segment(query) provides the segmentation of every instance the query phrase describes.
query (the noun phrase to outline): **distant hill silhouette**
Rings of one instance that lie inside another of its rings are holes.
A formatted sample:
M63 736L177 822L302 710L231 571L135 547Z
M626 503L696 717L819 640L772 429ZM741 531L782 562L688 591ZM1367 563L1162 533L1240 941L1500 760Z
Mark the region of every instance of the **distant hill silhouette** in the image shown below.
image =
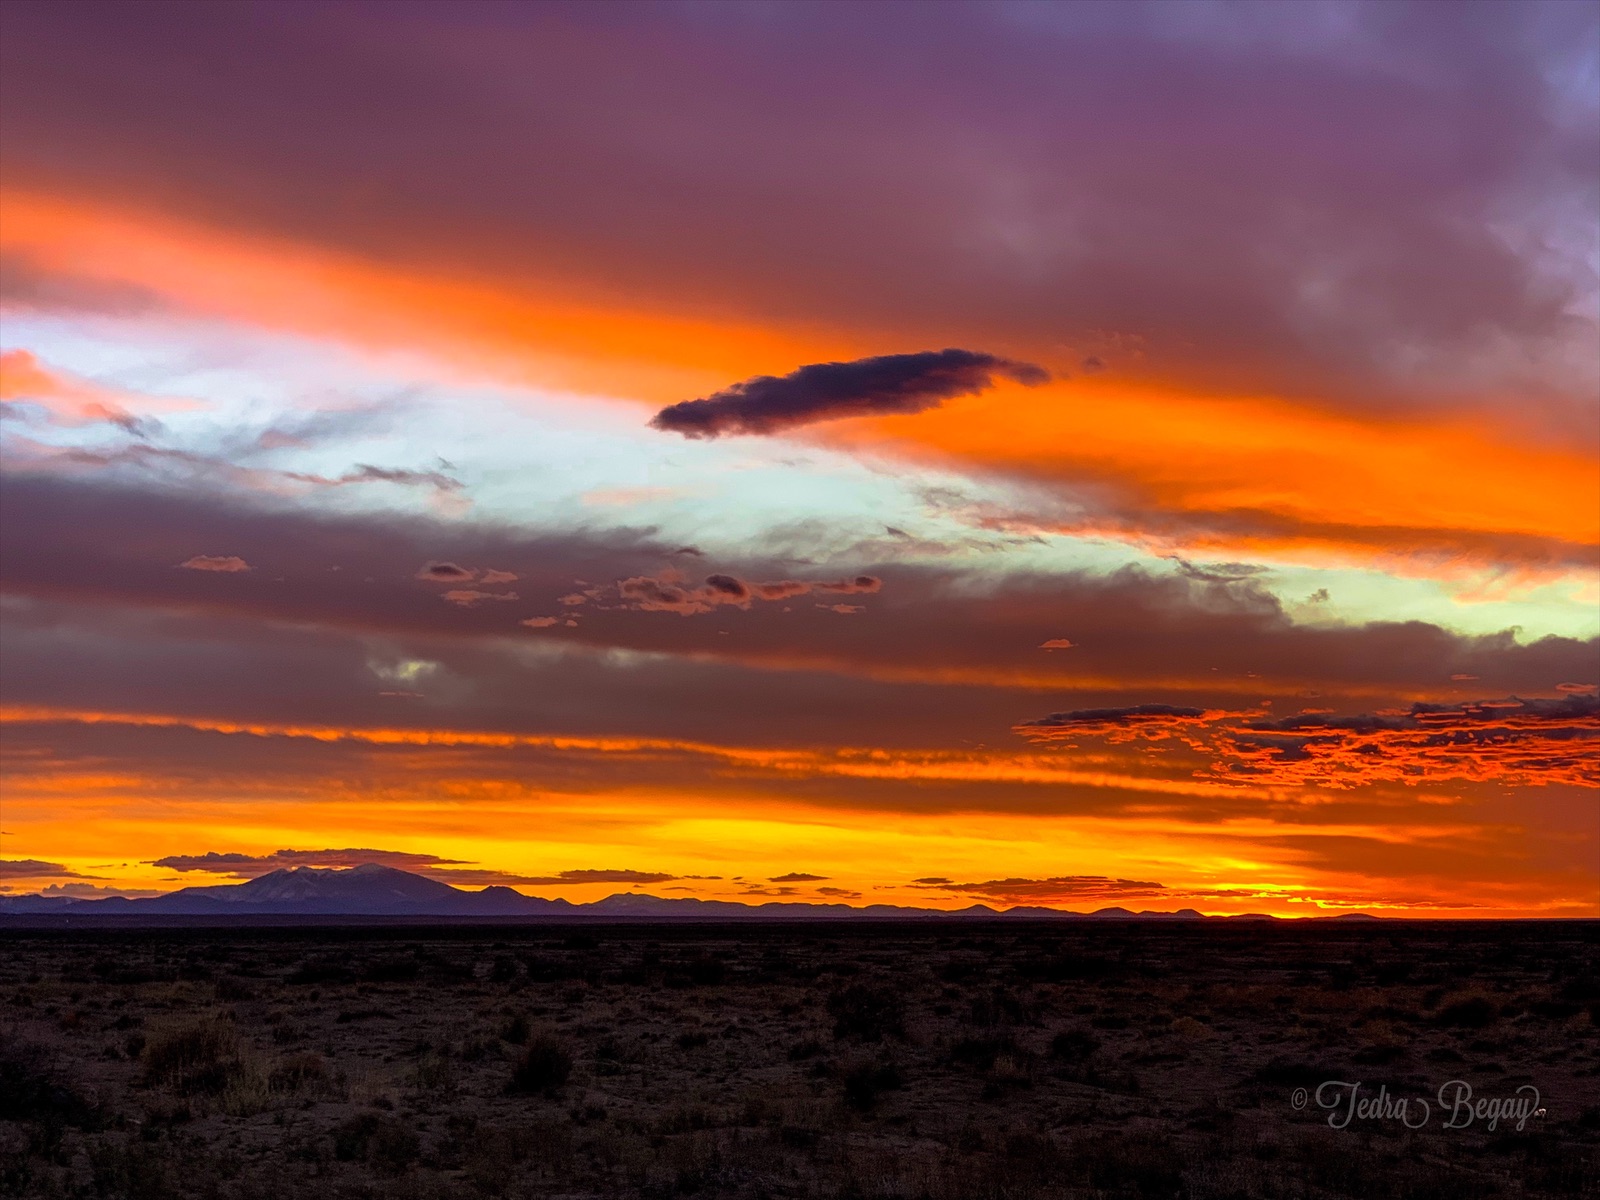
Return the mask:
M1042 907L1018 907L1001 911L979 903L955 911L880 904L856 907L845 904L778 901L753 905L735 901L670 898L624 892L585 904L527 896L506 886L490 886L474 892L378 863L348 868L287 867L242 883L187 887L158 897L82 899L54 896L0 896L0 915L49 915L188 917L242 916L504 918L757 921L786 920L876 920L981 918L1187 920L1206 919L1192 908L1173 912L1133 912L1118 906L1084 914Z

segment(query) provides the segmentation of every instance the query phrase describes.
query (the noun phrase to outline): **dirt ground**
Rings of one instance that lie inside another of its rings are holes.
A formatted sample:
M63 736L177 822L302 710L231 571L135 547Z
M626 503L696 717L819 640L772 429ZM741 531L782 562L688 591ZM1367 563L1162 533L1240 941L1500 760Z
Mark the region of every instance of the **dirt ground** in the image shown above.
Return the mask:
M1593 923L1098 923L891 926L539 926L63 930L0 926L0 1195L22 1197L895 1197L1478 1198L1600 1195L1600 927ZM1514 1097L1537 1087L1539 1114L1492 1116L1479 1101ZM1438 1093L1455 1080L1472 1089L1471 1103L1441 1108Z

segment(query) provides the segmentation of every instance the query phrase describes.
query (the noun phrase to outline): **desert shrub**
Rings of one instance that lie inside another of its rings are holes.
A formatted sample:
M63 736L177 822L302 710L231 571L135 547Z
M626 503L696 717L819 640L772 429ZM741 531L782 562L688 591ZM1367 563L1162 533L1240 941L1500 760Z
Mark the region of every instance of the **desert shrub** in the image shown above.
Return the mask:
M950 1061L954 1064L986 1071L993 1067L996 1059L1002 1055L1016 1056L1017 1048L1012 1037L1006 1034L962 1038L951 1045L949 1055Z
M994 1099L1010 1091L1033 1087L1033 1060L1023 1052L998 1053L988 1069L983 1095L985 1099Z
M1437 1022L1445 1027L1477 1029L1486 1027L1499 1018L1499 1010L1491 1001L1481 996L1471 996L1446 1005L1438 1012Z
M417 1135L399 1121L372 1113L362 1113L342 1123L333 1130L334 1156L341 1161L366 1161L382 1173L397 1175L416 1159L420 1148Z
M291 1056L281 1061L269 1074L269 1085L274 1092L295 1093L307 1088L324 1084L328 1077L325 1060L318 1053L304 1053Z
M788 1048L787 1055L788 1061L797 1062L817 1057L823 1050L822 1044L814 1038L807 1038L795 1043Z
M904 1085L904 1078L897 1066L891 1063L863 1063L848 1069L843 1076L843 1099L848 1106L860 1112L871 1112L876 1106L881 1092L901 1089Z
M1367 1045L1355 1053L1351 1060L1354 1064L1365 1065L1387 1065L1405 1058L1408 1053L1404 1046L1392 1043L1383 1042Z
M613 1075L621 1073L623 1063L634 1057L615 1035L605 1035L597 1041L594 1048L595 1070L599 1075Z
M531 982L536 983L557 982L570 978L572 973L563 962L549 957L537 955L525 955L522 961L527 978Z
M1068 1064L1080 1064L1088 1060L1101 1046L1100 1041L1087 1031L1079 1028L1058 1032L1052 1039L1049 1052L1051 1059Z
M254 989L245 981L233 976L223 976L216 979L214 986L215 998L220 1002L237 1002L253 1000L255 996Z
M509 1090L517 1093L530 1094L554 1092L566 1084L570 1076L573 1064L573 1057L563 1040L551 1033L540 1033L530 1038L524 1051L513 1069Z
M361 974L365 981L375 983L406 983L414 981L420 973L420 964L415 958L391 957L376 960L368 964Z
M454 1095L458 1084L457 1071L451 1058L445 1052L429 1050L420 1057L413 1071L413 1082L418 1092L446 1096Z
M153 1034L144 1049L144 1080L148 1085L170 1087L180 1095L218 1095L227 1087L230 1073L237 1068L238 1039L232 1023L214 1019L201 1019L190 1021Z
M527 1159L532 1149L532 1140L527 1131L519 1128L489 1128L476 1133L472 1138L463 1164L467 1179L480 1191L490 1195L499 1195L505 1192L516 1167Z
M1118 1132L1090 1137L1077 1142L1070 1157L1081 1171L1086 1172L1090 1185L1102 1189L1125 1189L1142 1196L1172 1196L1181 1193L1183 1161L1178 1151L1169 1140L1142 1134L1126 1134Z
M48 1064L43 1051L33 1047L10 1044L0 1048L0 1120L44 1122L57 1125L90 1126L96 1123L94 1108L72 1088L59 1079Z
M857 1039L863 1041L880 1041L886 1036L904 1036L904 1002L897 992L857 983L833 993L827 1001L828 1012L835 1018L834 1036L839 1039Z
M525 1045L530 1035L531 1031L527 1017L519 1013L511 1016L503 1027L500 1036L502 1040L511 1045Z
M1562 1020L1575 1015L1580 1011L1580 1005L1557 1000L1539 1000L1533 1002L1530 1006L1531 1011L1537 1015L1551 1019Z
M725 981L727 966L718 960L710 958L700 958L670 965L663 975L663 982L669 988L684 989L696 986L717 986Z
M1323 1080L1340 1078L1338 1071L1332 1068L1279 1058L1275 1058L1252 1074L1252 1079L1256 1082L1269 1085L1314 1087Z
M686 1051L705 1046L709 1040L708 1035L700 1031L687 1031L678 1035L675 1040L678 1047Z
M90 1172L94 1193L99 1196L124 1197L128 1200L162 1200L175 1194L173 1186L173 1164L168 1153L163 1147L135 1141L107 1141L91 1144L88 1149Z
M344 963L328 958L314 958L303 961L286 979L286 983L298 985L314 985L347 983L354 981L354 974Z
M1024 1023L1029 1017L1026 1005L1009 988L995 987L987 994L974 997L969 1004L969 1018L972 1024L984 1026Z

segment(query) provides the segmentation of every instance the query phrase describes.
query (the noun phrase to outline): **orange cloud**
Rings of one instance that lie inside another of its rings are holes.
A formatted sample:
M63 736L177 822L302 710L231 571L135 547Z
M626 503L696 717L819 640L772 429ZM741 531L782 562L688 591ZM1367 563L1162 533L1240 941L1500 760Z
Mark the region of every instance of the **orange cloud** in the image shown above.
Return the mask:
M849 337L802 338L730 319L699 319L640 309L566 281L480 278L376 263L345 251L265 235L223 231L137 209L112 208L89 199L7 189L0 193L0 249L38 273L70 277L102 287L136 287L176 309L384 351L423 349L446 374L495 377L603 395L622 395L660 404L713 390L730 379L753 375L770 365L859 350Z
M1116 538L1165 552L1256 553L1322 563L1409 564L1412 570L1449 571L1500 563L1547 575L1600 563L1600 513L1571 499L1600 494L1600 456L1575 447L1537 444L1483 418L1338 413L1287 399L1194 394L1095 377L1030 389L1004 386L918 415L857 422L826 435L836 445L904 455L967 471L1003 473L1047 489L1035 509L974 511L971 519L994 526Z
M1198 754L1216 756L1206 773L1209 777L1298 787L1348 789L1376 783L1418 784L1430 780L1468 780L1518 786L1600 785L1600 700L1583 692L1569 692L1556 699L1510 699L1460 704L1416 703L1406 710L1342 717L1322 711L1275 719L1156 704L1057 713L1015 727L1022 735L1041 743L1085 736L1114 743L1175 741Z

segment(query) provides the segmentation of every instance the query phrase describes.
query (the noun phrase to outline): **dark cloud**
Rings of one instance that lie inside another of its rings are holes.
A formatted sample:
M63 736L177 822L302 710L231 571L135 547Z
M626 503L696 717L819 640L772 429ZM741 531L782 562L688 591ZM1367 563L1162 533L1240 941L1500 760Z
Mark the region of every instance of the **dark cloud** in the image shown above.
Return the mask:
M941 890L1014 905L1116 900L1143 897L1165 897L1167 890L1160 882L1114 879L1101 876L1065 876L1042 879L1016 878L967 883L942 883L935 885Z
M432 561L427 563L416 573L415 578L426 581L451 583L472 581L478 576L476 570L465 568L455 563L446 561Z
M823 876L801 872L792 872L768 879L769 883L819 882L830 878Z
M1174 725L1204 721L1208 715L1203 709L1165 704L1149 703L1115 708L1096 708L1059 712L1019 724L1017 730L1034 739L1049 739L1078 734L1107 734L1131 727L1147 731L1153 727L1169 728Z
M705 587L709 590L729 597L736 602L746 600L750 594L750 589L741 581L731 576L720 574L714 574L706 578Z
M848 417L920 412L955 397L977 393L992 387L997 376L1034 386L1049 381L1049 373L1038 366L979 352L951 348L946 350L879 356L854 361L810 364L782 377L761 376L746 380L705 398L681 402L661 410L650 423L655 428L693 438L713 438L726 434L768 435L815 422Z
M12 860L0 859L0 879L25 878L68 878L91 879L96 877L83 875L66 867L62 864L30 859Z
M589 884L614 884L618 883L647 884L673 881L681 877L670 874L623 869L573 869L564 871L552 876L526 878L520 882L532 885Z

